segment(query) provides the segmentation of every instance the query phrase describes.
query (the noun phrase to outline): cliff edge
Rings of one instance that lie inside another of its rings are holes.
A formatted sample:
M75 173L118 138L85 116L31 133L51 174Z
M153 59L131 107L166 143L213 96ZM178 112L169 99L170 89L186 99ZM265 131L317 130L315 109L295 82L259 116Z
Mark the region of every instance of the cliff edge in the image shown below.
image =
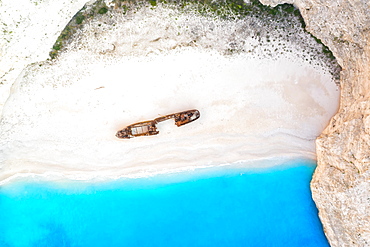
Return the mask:
M332 246L370 246L370 174L369 170L370 156L370 53L370 1L364 0L261 0L262 3L274 6L281 3L291 3L298 7L306 23L306 29L328 46L343 69L341 73L341 102L339 111L332 119L328 126L317 140L317 147L318 165L311 184L314 199L319 210L319 214L327 237ZM12 83L21 71L27 64L46 59L50 53L41 47L51 47L62 30L75 13L85 5L86 0L66 1L31 1L22 0L22 11L10 0L0 1L0 7L4 10L0 18L2 29L0 44L0 111L9 93L9 89ZM37 18L44 9L48 10L41 18ZM30 23L39 29L31 28Z
M353 1L349 0L336 0L332 1L310 0L285 1L267 0L260 1L273 6L282 3L291 3L298 7L305 21L308 30L330 48L342 68L340 81L341 85L341 100L339 110L323 133L316 139L318 164L311 184L313 198L319 210L319 215L324 227L325 233L331 246L370 246L370 134L370 2L366 0Z

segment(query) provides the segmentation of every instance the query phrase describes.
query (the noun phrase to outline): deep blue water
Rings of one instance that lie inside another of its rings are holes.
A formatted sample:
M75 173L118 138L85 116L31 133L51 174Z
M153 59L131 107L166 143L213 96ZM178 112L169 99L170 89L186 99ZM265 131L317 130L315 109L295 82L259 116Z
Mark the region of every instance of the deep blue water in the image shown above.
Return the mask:
M276 246L310 246L314 247L329 246L323 232L322 227L317 215L317 210L310 194L309 185L315 165L312 161L297 161L280 167L256 170L221 168L155 177L154 178L130 179L108 183L88 184L73 182L66 184L55 184L37 181L14 183L0 188L0 246L76 246L80 247L109 246L259 246L267 247Z

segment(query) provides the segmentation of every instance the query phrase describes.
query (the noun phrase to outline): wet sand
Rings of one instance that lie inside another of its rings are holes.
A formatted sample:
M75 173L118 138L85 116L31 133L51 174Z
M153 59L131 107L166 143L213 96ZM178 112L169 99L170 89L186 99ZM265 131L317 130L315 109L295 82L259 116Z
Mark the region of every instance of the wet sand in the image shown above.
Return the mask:
M39 176L49 179L110 179L125 176L149 176L154 174L192 169L196 168L272 159L301 157L315 159L315 140L337 109L339 92L328 73L309 64L295 59L294 56L275 59L252 58L245 55L225 56L213 51L204 51L194 48L182 48L167 53L151 56L125 57L118 60L101 59L75 62L73 54L52 65L43 65L41 70L38 65L29 67L13 86L12 93L5 106L0 127L2 131L2 166L0 181L4 183L16 177ZM179 128L170 120L157 125L160 133L155 136L134 138L129 140L122 140L115 137L116 131L130 124L189 109L198 109L202 115L199 119Z

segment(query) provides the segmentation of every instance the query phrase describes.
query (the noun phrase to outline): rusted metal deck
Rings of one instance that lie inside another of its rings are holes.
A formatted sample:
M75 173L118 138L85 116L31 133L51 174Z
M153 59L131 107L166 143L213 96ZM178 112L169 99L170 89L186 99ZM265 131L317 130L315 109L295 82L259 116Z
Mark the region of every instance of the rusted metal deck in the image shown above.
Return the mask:
M175 119L175 124L179 127L194 121L200 117L200 112L194 108L193 110L189 110L172 114L167 115L156 118L153 120L145 121L132 124L127 126L116 133L116 137L123 139L129 139L134 137L156 135L160 132L157 129L156 124L170 119Z

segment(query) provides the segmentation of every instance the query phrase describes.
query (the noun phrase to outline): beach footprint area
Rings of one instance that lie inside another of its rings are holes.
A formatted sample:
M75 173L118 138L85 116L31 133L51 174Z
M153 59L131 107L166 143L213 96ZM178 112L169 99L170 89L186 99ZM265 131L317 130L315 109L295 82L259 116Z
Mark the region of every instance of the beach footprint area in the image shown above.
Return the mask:
M223 4L183 2L106 3L99 1L87 5L73 18L53 47L50 60L31 64L24 69L12 86L10 95L3 109L0 125L1 142L0 201L3 234L0 239L7 246L269 246L279 240L276 246L328 246L309 189L309 182L315 166L315 140L338 108L339 90L335 80L338 70L335 61L325 52L326 48L303 29L298 10L289 5L268 9L256 3L227 2ZM178 128L173 120L157 123L158 135L119 139L115 133L128 125L191 109L200 111L199 119ZM17 237L17 231L28 232L21 238ZM263 240L264 235L272 236Z

